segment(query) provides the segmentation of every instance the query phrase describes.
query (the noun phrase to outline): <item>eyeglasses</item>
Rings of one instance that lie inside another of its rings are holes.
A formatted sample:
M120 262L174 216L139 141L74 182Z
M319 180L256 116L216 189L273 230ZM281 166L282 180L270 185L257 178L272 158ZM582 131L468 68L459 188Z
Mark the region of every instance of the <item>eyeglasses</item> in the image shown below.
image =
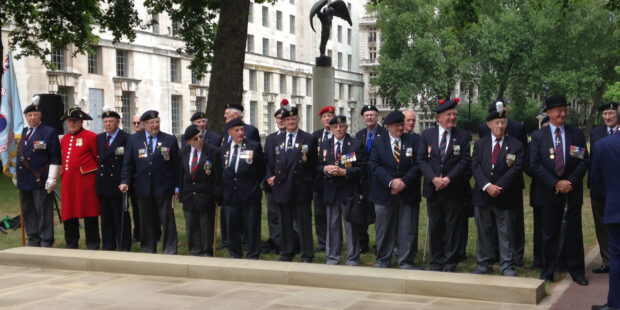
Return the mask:
M141 123L139 122L133 122L133 125L138 125Z

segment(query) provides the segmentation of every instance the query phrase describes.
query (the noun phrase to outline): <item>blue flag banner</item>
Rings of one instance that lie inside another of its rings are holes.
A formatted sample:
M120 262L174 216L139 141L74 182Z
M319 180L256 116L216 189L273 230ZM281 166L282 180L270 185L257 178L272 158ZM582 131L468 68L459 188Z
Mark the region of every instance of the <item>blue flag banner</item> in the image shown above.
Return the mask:
M3 70L4 72L2 82L0 108L0 159L2 163L4 174L15 178L16 170L16 164L17 146L16 142L21 138L21 134L23 130L23 119L17 84L11 53L9 52L3 63Z

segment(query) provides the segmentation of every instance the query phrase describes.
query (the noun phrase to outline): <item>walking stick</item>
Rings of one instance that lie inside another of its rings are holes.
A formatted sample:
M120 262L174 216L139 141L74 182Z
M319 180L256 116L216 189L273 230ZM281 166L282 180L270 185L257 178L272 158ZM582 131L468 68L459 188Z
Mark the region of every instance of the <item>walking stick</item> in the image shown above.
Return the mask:
M429 227L429 219L427 216L427 223L426 230L425 241L423 255L423 262L425 262L428 245L428 241Z
M567 215L568 217L568 200L566 196L565 194L563 199L564 205L560 233L558 243L558 249L554 262L554 270L550 271L553 273L557 267L557 266L559 262L562 250L564 246L566 233L568 222Z
M124 222L125 214L128 210L128 197L127 192L124 192L122 198L122 204L121 223L121 227L120 236L118 244L118 250L122 250L124 230Z
M22 246L24 246L26 245L25 238L25 231L24 224L23 213L22 202L20 198L20 221L22 240Z
M212 245L213 257L217 256L216 255L216 244L217 228L218 206L219 205L215 204L214 217L214 221L213 240Z
M59 219L60 224L61 223L63 222L62 219L58 202L56 199L56 196L61 202L61 198L60 196L56 190L54 190L54 195L55 193L54 201L53 199L55 209Z

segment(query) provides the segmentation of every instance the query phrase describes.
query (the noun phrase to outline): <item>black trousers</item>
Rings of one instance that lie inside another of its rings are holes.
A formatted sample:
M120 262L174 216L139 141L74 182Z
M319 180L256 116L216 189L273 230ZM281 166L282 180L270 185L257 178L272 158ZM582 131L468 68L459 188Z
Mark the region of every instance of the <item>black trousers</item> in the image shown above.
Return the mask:
M260 203L249 204L241 203L235 204L223 204L222 213L226 221L226 230L225 234L228 241L228 250L232 258L243 258L243 244L247 245L247 253L246 257L249 259L258 259L260 254L261 214L261 207Z
M98 250L100 245L99 228L99 217L84 217L84 226L86 241L86 245L87 249L94 250ZM64 220L63 223L65 234L66 247L69 248L77 249L80 236L79 229L79 218L71 218L73 219Z
M137 197L134 192L133 190L133 186L132 184L129 188L129 192L128 194L130 198L132 211L133 227L133 237L138 243L140 240L140 216L138 202Z
M463 201L455 197L450 197L434 194L427 199L427 211L429 219L430 255L431 256L430 265L431 270L438 271L454 271L461 258L461 245L463 241L462 237L464 221L462 211L464 207Z
M215 205L211 205L203 210L197 211L190 211L184 210L184 214L186 223L186 231L188 246L190 254L198 256L213 256L214 221Z
M156 253L157 249L157 243L156 226L162 225L163 237L163 254L176 254L178 241L175 218L171 203L173 198L170 196L156 196L152 193L151 196L143 197L138 197L138 203L140 210L141 222L140 231L142 252L149 253Z
M131 246L131 226L129 212L124 212L122 204L122 196L117 196L99 195L99 200L101 207L101 221L102 243L102 249L113 251L118 248L122 251L129 251Z
M514 224L516 225L514 231L513 230L514 235L513 237L515 241L515 259L518 265L521 263L524 255L525 245L524 208L523 210L523 198L521 194L520 196L518 205L520 206L516 211L515 216L515 220Z
M314 257L314 249L312 231L312 222L311 201L299 203L293 202L285 204L277 204L279 210L280 230L280 238L281 242L280 251L280 260L287 261L292 261L295 254L295 249L293 221L296 219L299 227L299 240L300 244L302 261L311 262Z
M267 242L272 248L279 252L280 244L280 232L277 206L273 203L272 198L272 192L266 192L267 210L268 227L269 233L269 238Z
M604 217L605 205L606 201L605 197L597 197L591 196L591 203L596 233L597 238L599 245L600 250L600 254L602 258L603 264L608 264L609 260L608 243L609 238L608 235L607 228L603 221Z
M37 189L35 190L20 190L20 198L22 203L22 207L24 224L28 238L28 246L43 247L51 247L54 242L54 227L53 220L54 214L53 201L54 197L53 194L49 194L43 189Z
M326 206L323 202L323 196L322 192L314 192L313 196L314 214L315 228L318 244L318 249L323 250L326 248L327 226Z
M542 266L543 257L542 252L542 208L538 206L532 206L533 218L533 265L538 268Z
M559 240L562 222L563 207L565 206L561 205L553 205L541 206L542 224L543 236L542 240L543 264L541 270L541 278L546 278L552 276L558 265L565 265L573 278L576 276L585 276L585 270L583 240L582 231L581 205L577 206L569 206L568 211L565 236L562 248L559 248ZM556 254L561 250L559 261L556 265Z

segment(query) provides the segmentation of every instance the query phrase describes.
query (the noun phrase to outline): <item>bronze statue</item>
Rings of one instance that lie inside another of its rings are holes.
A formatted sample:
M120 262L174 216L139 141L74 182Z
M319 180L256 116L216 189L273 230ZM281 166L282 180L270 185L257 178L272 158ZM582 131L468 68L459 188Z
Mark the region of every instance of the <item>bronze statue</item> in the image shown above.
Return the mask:
M312 30L316 32L313 26L313 17L317 14L322 26L320 48L319 46L320 56L325 56L325 50L326 44L330 36L332 20L334 16L340 17L352 25L352 23L346 3L342 0L320 0L314 4L310 12L310 23Z

